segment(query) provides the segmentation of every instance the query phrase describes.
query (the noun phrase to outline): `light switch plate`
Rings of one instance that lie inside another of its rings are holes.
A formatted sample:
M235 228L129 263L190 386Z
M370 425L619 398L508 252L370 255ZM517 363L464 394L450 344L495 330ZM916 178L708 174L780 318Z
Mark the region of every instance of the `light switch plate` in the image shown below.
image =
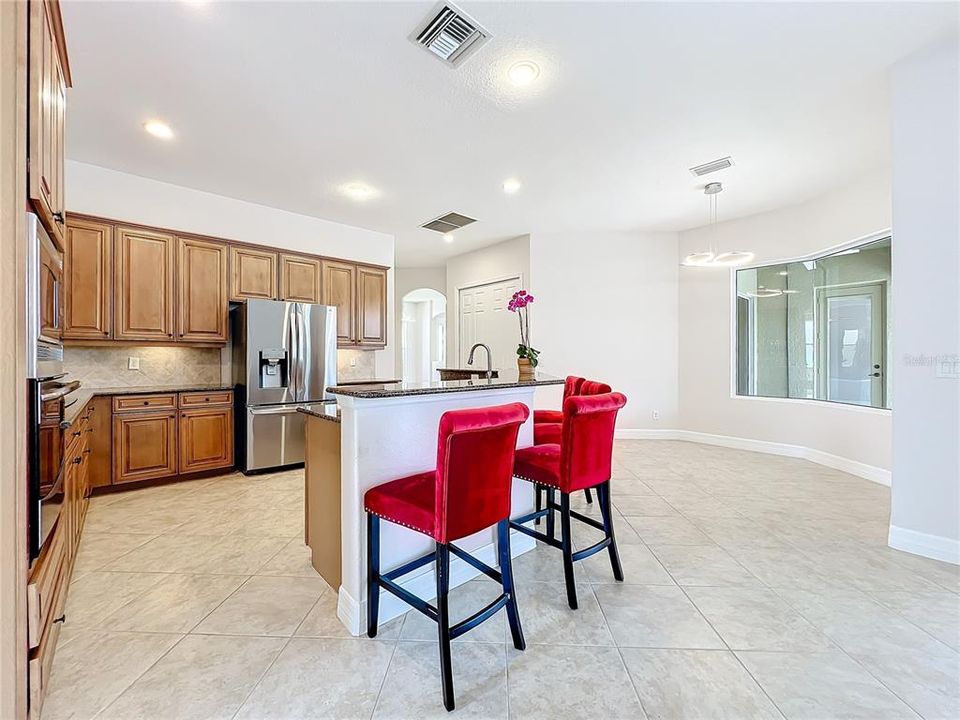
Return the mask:
M140 358L135 356L128 356L128 370L140 370Z

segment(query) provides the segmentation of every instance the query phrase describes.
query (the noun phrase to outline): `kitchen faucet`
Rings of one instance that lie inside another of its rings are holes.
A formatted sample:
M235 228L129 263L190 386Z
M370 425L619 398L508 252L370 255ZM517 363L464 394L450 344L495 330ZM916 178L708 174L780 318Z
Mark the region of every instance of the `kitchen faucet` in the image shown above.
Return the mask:
M488 345L481 343L476 343L471 347L467 362L468 366L473 364L475 352L478 347L481 347L486 350L487 360L487 369L485 375L488 380L492 378L492 366L491 351Z

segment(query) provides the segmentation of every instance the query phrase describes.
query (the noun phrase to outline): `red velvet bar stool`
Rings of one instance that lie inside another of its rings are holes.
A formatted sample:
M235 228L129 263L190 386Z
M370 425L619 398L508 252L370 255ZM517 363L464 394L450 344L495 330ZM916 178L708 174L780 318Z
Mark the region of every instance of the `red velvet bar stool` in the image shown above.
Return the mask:
M560 444L561 438L563 412L550 410L534 410L534 444ZM565 381L563 398L564 402L567 397L582 395L593 395L611 393L611 387L604 383L574 376L568 376ZM542 496L545 489L538 485L536 489L536 507L538 511L542 508ZM584 491L587 503L592 504L591 490L589 488ZM540 524L538 518L536 525Z
M440 418L436 469L384 483L367 491L364 498L367 522L368 586L367 590L368 636L372 638L377 634L380 587L392 593L438 624L440 659L444 705L449 712L455 705L451 660L451 640L469 631L505 607L515 647L522 651L525 647L513 585L509 525L514 457L519 427L529 416L529 409L520 402L499 406L446 412ZM502 592L496 600L453 627L449 625L448 600L451 553L502 585ZM435 550L388 572L381 573L379 527L381 519L401 525L430 537L436 542ZM499 572L454 545L454 541L473 534L496 524ZM435 607L400 586L397 581L404 575L431 562L435 563L437 598Z
M573 567L573 563L607 548L614 576L617 581L624 581L615 539L610 498L610 483L615 422L618 411L626 404L626 397L614 392L605 394L571 396L564 401L561 440L560 444L543 444L517 450L514 466L514 475L547 488L546 507L512 520L509 526L547 544L562 549L565 580L569 606L575 610L578 606ZM570 509L570 493L589 488L596 488L602 517L601 522ZM593 545L575 552L572 548L571 518L601 530L605 537ZM523 525L544 515L547 519L546 535ZM561 540L555 538L554 511L560 511L561 527ZM559 490L560 504L555 503L555 495Z

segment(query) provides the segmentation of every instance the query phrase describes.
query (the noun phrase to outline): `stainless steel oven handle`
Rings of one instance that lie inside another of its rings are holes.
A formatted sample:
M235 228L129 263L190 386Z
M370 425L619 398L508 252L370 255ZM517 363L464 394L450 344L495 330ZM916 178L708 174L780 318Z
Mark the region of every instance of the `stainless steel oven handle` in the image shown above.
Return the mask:
M41 402L46 402L62 398L80 388L81 382L77 380L62 384L57 384L54 390L49 392L40 394L40 398Z

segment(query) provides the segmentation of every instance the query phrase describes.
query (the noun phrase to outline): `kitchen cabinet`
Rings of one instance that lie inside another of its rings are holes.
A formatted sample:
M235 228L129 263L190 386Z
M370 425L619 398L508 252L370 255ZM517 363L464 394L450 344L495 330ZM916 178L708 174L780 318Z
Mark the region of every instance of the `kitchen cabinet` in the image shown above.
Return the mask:
M115 414L113 418L113 483L117 484L172 476L177 474L177 411L149 411Z
M277 299L277 273L278 253L259 250L243 246L230 246L230 299L236 301L247 299Z
M40 337L57 343L62 339L63 317L63 304L60 302L63 284L63 266L59 254L50 243L43 241L39 243L39 313L38 320Z
M234 427L234 412L231 406L211 407L181 409L179 421L179 462L178 469L181 474L215 469L232 467L234 463L233 443Z
M291 302L320 303L322 298L321 291L321 282L322 272L320 259L288 254L280 254L280 299Z
M357 266L357 345L384 347L386 343L387 309L387 286L386 271L381 268Z
M356 344L356 265L339 261L323 260L322 265L323 275L322 279L323 297L323 304L335 306L337 310L337 338L339 346L352 346Z
M170 341L174 339L174 289L175 237L169 234L129 227L119 226L116 230L114 284L114 338L120 340L147 340Z
M177 277L178 339L182 341L213 342L226 342L228 335L227 246L221 243L180 237L178 241L178 251Z
M70 83L70 78L59 3L55 0L31 0L28 23L30 53L28 60L28 190L30 199L38 215L58 246L63 249L64 223L64 138L66 103L66 90Z
M66 225L64 256L64 308L65 316L63 334L64 339L108 339L112 336L113 254L113 227L107 223L71 218Z
M95 487L109 486L112 481L112 426L111 397L97 396L90 401L91 411L88 418L86 432L89 436L88 445L90 450L88 468L89 475L88 486L88 495Z

